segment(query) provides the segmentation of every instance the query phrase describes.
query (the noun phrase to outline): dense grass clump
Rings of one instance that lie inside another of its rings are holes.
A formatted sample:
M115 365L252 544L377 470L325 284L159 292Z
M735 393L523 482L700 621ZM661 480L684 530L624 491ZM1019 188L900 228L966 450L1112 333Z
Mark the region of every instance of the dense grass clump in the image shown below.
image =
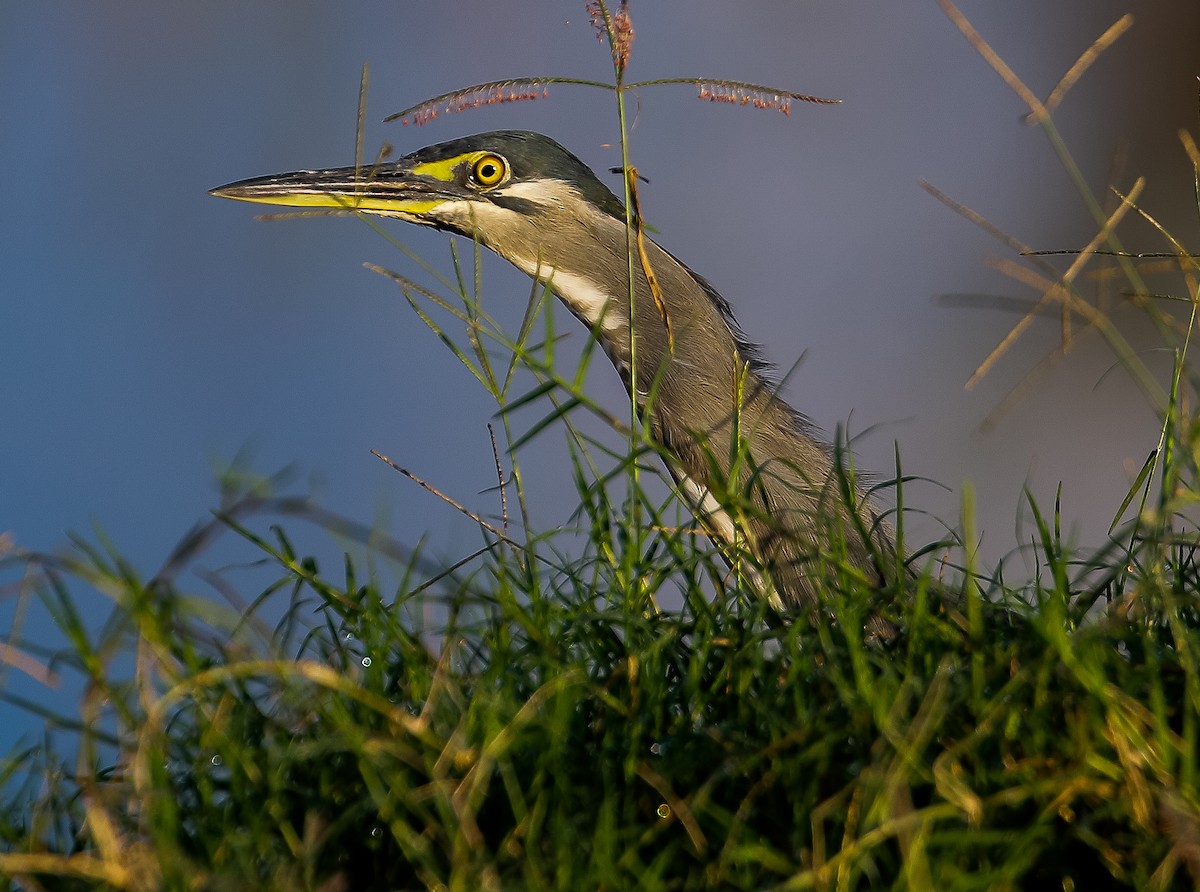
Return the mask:
M1197 654L1200 632L1192 548L1158 545L1161 572L1122 571L1102 580L1081 603L1054 583L1029 590L1038 607L1001 609L968 591L965 612L940 605L918 580L890 643L863 641L861 604L879 593L851 588L831 593L827 611L779 625L761 605L728 593L714 604L697 584L676 613L639 609L611 596L617 568L594 549L558 567L536 541L515 552L495 547L451 593L413 592L409 581L385 598L376 579L359 580L351 560L332 583L277 530L272 543L257 538L246 523L281 503L245 495L224 515L275 568L262 598L234 627L204 619L169 578L144 582L97 551L46 566L40 594L73 639L72 661L89 677L79 767L68 770L48 751L13 754L42 761L42 784L19 789L0 812L1 869L40 888L218 889L591 888L1183 888L1190 887L1197 835L1196 785ZM90 635L72 617L69 588L77 581L111 592L117 605L100 636ZM643 551L635 571L641 579L664 573L675 559L665 545ZM1046 579L1065 579L1066 565L1050 530L1043 529ZM1095 598L1105 614L1092 621L1082 615ZM977 612L984 634L970 631Z

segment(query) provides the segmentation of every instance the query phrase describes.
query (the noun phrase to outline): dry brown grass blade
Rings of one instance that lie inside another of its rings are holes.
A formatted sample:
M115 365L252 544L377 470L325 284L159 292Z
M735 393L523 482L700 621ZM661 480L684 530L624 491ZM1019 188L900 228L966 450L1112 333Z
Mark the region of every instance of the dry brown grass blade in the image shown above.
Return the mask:
M1005 258L994 258L989 261L989 265L1013 279L1042 292L1042 296L1013 327L978 367L965 384L965 390L972 390L999 359L1010 349L1038 315L1044 314L1051 300L1057 300L1064 305L1076 309L1090 306L1074 298L1066 284L1066 276L1058 281L1050 280L1019 264ZM1065 353L1069 345L1065 341L1056 352Z
M980 433L987 434L994 430L1005 416L1030 393L1036 390L1041 381L1064 357L1064 352L1061 347L1056 347L1047 353L1012 386L987 414L979 424L978 429Z
M1033 271L1010 261L1002 261L997 267L1012 277L1041 288L1043 292L1042 296L1030 311L1020 320L1013 327L977 368L965 385L967 390L972 389L1001 357L1006 353L1034 319L1038 312L1052 299L1071 302L1071 308L1089 321L1096 322L1097 311L1084 301L1075 299L1070 291L1070 286L1100 245L1107 241L1115 227L1131 208L1144 187L1144 178L1138 178L1130 192L1113 211L1088 244L1075 258L1071 265L1058 281L1048 283Z
M26 879L33 874L42 874L60 877L101 881L119 889L128 887L128 873L121 864L108 861L86 853L79 853L67 856L48 853L0 853L0 874L13 879L20 877ZM41 888L39 885L28 888Z
M1132 258L1139 261L1138 268L1143 275L1149 275L1173 272L1178 270L1178 260L1175 256L1161 258L1159 254L1128 254ZM1124 271L1118 267L1111 266L1088 271L1080 278L1099 283L1109 283L1124 277Z
M415 474L397 464L392 460L376 450L372 449L371 453L383 461L394 470L406 477L447 504L502 540L510 544L516 545L504 532L478 515Z
M1001 229L975 210L957 201L927 181L921 179L918 184L936 199L998 240L1016 252L1022 254L1033 254L1032 248Z
M644 227L637 187L638 176L637 169L631 166L625 170L631 202L632 218L635 231L639 260L657 309L665 327L667 336L668 350L673 351L674 343L671 323L668 313L664 295L651 266L645 244Z
M1182 144L1195 170L1200 174L1200 150L1191 134L1186 130L1180 129L1179 136Z
M1048 117L1048 113L1044 105L982 37L961 11L949 0L937 0L939 5L972 46L991 66L1029 108L1033 120L1040 122Z
M492 448L498 482L498 486L501 508L502 526L505 533L507 533L509 521L506 490L507 482L498 449L495 433L492 424L488 423L487 427Z
M46 665L18 649L0 640L0 664L7 665L20 671L47 687L52 688L57 688L59 684L59 675Z
M659 806L658 815L664 819L672 817L682 825L696 854L703 855L709 848L707 839L685 798L674 792L668 779L643 762L638 762L636 769L637 775L666 801Z
M1113 188L1114 194L1131 204L1140 216L1157 231L1158 231L1173 248L1178 263L1182 264L1190 260L1195 266L1196 255L1190 253L1182 243L1172 235L1170 231L1159 222L1157 218L1144 209L1135 204L1133 196L1126 198Z
M1104 52L1133 25L1134 20L1132 15L1127 13L1116 22L1089 47L1070 68L1051 92L1044 105L1045 113L1052 113L1062 101L1066 94L1098 58ZM1041 121L1031 113L1026 119L1030 123L1037 123Z
M355 171L356 189L362 181L363 153L363 146L366 122L367 98L369 86L369 66L364 62L361 74L356 123L355 142Z

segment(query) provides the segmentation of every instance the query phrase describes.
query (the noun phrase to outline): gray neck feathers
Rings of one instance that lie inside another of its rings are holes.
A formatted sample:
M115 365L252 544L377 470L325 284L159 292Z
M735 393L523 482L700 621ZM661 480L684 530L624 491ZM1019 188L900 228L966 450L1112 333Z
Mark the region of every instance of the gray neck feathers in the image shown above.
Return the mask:
M646 238L647 259L664 297L673 346L668 348L667 330L637 257L634 262L638 400L644 411L648 403L652 435L674 458L669 468L702 521L720 538L730 539L730 518L774 580L773 593L786 605L813 605L827 583L819 553L843 550L853 564L873 577L879 575L861 530L885 553L891 537L860 489L845 496L829 446L818 439L808 421L776 395L752 346L743 339L724 299L668 252ZM564 209L561 225L550 230L543 224L527 233L528 254L523 258L508 257L521 268L549 280L564 303L599 335L600 341L630 389L630 313L626 229L620 220L589 210L583 218L568 217ZM596 319L595 301L598 293L610 299L604 318ZM710 490L717 502L702 496Z

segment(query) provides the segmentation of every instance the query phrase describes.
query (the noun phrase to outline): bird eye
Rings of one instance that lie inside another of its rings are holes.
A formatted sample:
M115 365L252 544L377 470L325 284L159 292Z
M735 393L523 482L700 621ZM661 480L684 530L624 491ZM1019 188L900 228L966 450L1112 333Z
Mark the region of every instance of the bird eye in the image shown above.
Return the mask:
M506 177L508 170L507 162L500 156L493 154L485 154L477 159L472 165L471 178L473 182L483 187L491 187L500 183Z

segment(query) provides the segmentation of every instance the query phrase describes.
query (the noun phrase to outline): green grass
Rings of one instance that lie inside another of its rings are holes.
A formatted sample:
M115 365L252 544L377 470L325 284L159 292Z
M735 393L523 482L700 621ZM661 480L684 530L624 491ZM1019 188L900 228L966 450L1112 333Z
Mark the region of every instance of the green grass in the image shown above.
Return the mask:
M53 752L16 753L10 774L41 760L45 779L0 808L5 872L38 875L38 888L318 889L339 888L938 888L1109 888L1187 888L1197 834L1196 784L1197 652L1200 642L1193 546L1140 541L1131 573L1111 562L1073 568L1050 528L1042 527L1043 584L1026 590L1040 609L1002 612L981 601L983 634L972 635L968 615L938 610L917 592L896 620L903 633L890 645L864 644L860 621L878 593L849 584L829 593L826 612L772 628L760 605L732 592L712 603L703 583L710 556L684 533L652 533L646 550L628 559L611 535L621 504L591 505L589 547L574 559L555 554L554 537L532 538L520 549L492 546L460 583L412 594L419 572L386 593L349 560L327 577L277 529L265 540L250 529L285 506L256 493L233 502L224 517L276 576L244 617L214 620L169 577L145 582L107 553L82 553L41 570L39 596L73 643L68 659L90 678L78 767L60 766ZM629 561L646 584L682 585L686 604L678 612L654 612L615 597ZM71 587L102 589L114 598L112 618L89 635L72 609ZM1103 580L1091 590L1065 584L1085 569ZM1094 598L1107 613L1084 621ZM180 571L202 551L173 564Z
M1196 262L1168 240L1181 274L1172 304L1149 295L1131 258L1114 257L1175 356L1174 376L1160 383L1140 367L1110 319L1097 313L1069 276L1060 281L1065 303L1120 356L1160 412L1159 445L1118 507L1110 544L1094 554L1069 552L1058 530L1070 507L1034 505L1033 580L978 568L968 501L958 535L913 552L913 574L895 591L869 587L835 551L825 556L834 580L819 610L783 618L751 595L655 482L660 467L645 437L594 405L581 386L592 350L564 371L548 295L533 288L524 325L507 335L485 313L477 267L454 254L452 274L434 292L391 273L418 313L496 400L505 509L479 521L480 551L457 567L435 562L264 480L231 470L218 519L189 533L150 579L101 541L53 558L12 549L0 566L25 573L24 590L52 615L69 647L53 655L17 637L8 644L87 683L79 715L58 715L4 693L10 707L32 709L79 751L73 759L52 743L30 745L0 761L0 873L21 889L939 889L1184 889L1200 884L1200 793L1197 786L1200 626L1195 498L1200 440L1188 351L1193 319L1161 308L1196 306ZM541 532L524 499L522 448L534 434L560 429L572 458L579 506L571 529ZM219 537L252 570L195 577ZM863 623L880 612L899 630L893 642L864 640ZM112 604L99 627L84 622L76 604L101 595ZM1101 204L1092 197L1102 249L1120 251ZM294 544L300 520L328 534L306 550ZM346 556L322 567L331 540ZM893 499L907 502L898 467ZM1088 251L1084 264L1111 262Z

